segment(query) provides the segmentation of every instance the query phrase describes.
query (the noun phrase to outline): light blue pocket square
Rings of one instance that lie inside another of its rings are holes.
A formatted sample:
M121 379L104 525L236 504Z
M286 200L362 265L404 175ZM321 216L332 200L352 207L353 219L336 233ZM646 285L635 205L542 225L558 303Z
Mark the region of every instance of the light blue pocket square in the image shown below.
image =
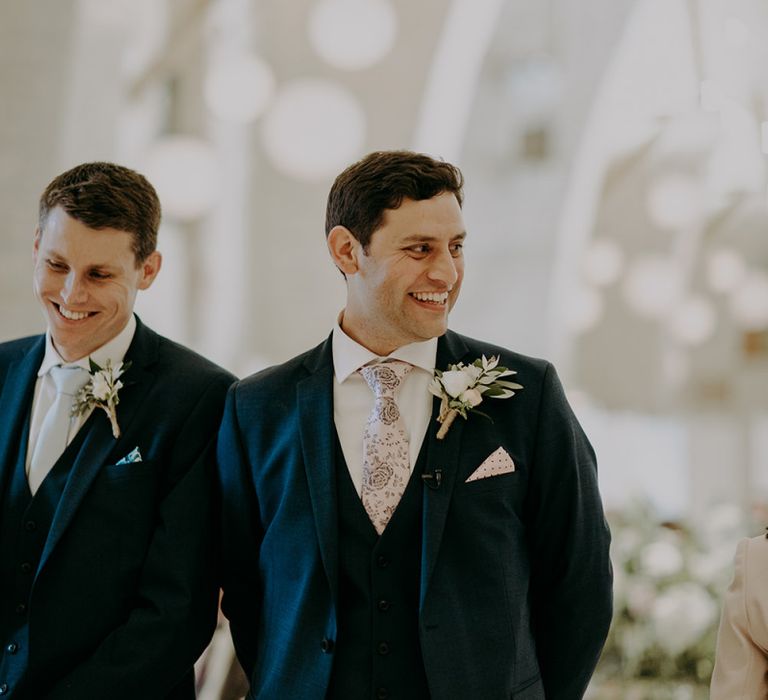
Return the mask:
M140 451L138 447L136 447L127 455L116 463L118 465L134 463L143 461Z

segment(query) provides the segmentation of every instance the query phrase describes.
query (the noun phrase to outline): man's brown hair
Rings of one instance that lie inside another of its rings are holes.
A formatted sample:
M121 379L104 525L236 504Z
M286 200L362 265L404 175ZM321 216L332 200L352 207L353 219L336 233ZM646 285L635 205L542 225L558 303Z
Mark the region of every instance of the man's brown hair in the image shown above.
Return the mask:
M161 217L161 206L156 191L144 176L126 167L106 162L92 162L78 165L56 177L46 188L40 198L38 224L42 235L50 211L58 205L71 217L94 229L112 228L130 233L132 237L132 249L139 265L157 248L157 234Z
M382 223L385 210L398 208L404 199L425 200L446 192L453 193L461 207L463 200L463 177L458 167L423 154L402 150L373 152L344 170L335 180L330 191L327 202L325 231L327 236L333 227L339 225L346 227L367 251L373 233Z

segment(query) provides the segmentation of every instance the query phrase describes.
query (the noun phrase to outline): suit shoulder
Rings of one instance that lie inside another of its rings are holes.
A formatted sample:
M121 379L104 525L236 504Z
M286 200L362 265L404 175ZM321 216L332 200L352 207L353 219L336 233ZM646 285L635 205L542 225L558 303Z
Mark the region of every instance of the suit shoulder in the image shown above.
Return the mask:
M285 362L268 367L248 376L237 382L235 386L238 394L244 393L259 392L285 388L305 377L308 373L307 365L315 364L326 343L321 344L296 356Z
M43 336L39 335L34 335L7 341L0 343L0 366L14 361L26 354L36 343L40 341Z
M547 360L523 354L498 345L459 334L454 332L453 334L466 344L472 361L482 355L488 356L497 355L501 358L499 363L511 369L520 372L521 368L537 375L543 375L553 368L552 364Z
M193 350L163 336L158 335L159 342L158 349L158 358L162 366L164 376L173 377L182 377L184 381L196 384L203 384L218 383L227 387L236 381L237 377L230 372Z

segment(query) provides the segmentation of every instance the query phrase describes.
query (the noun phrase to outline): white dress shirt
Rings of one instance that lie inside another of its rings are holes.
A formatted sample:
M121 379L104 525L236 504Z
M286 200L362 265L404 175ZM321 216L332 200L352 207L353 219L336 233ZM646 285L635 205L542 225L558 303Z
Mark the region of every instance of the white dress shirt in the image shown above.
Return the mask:
M388 359L398 359L414 365L414 369L403 379L397 399L399 410L408 434L411 470L416 463L431 415L433 396L427 391L435 368L437 345L437 338L401 346L384 359L361 345L347 335L337 322L333 330L332 347L334 370L333 402L334 406L334 421L344 457L358 495L361 490L363 466L363 434L366 422L374 407L375 396L364 379L356 370L372 361Z
M129 321L119 334L89 355L74 362L67 362L61 358L54 346L49 332L46 332L46 345L44 357L38 372L35 387L25 466L28 473L36 443L43 421L56 396L56 389L49 370L55 366L78 366L90 371L89 356L102 368L110 360L113 367L122 362L131 343L136 329L136 319L132 314ZM92 409L79 416L72 416L67 441L68 446L91 414Z

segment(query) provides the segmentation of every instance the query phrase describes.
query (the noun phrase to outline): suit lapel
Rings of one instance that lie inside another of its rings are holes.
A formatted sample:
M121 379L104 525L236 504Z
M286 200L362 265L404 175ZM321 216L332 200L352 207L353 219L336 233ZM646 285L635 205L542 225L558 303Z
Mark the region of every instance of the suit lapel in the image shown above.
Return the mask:
M334 449L333 384L332 342L330 337L310 355L304 363L311 374L297 384L297 390L301 446L322 560L334 600L338 589L338 543L337 498L335 486Z
M454 421L443 440L438 440L436 436L439 425L436 420L439 413L440 399L434 398L427 438L428 442L426 473L434 478L427 481L423 492L423 524L420 599L420 610L423 605L442 540L447 514L456 480L465 421L459 418ZM467 347L458 335L449 331L438 340L436 367L443 370L450 364L459 363L467 353ZM433 481L439 470L440 477L439 487Z
M23 427L30 414L37 372L43 359L45 344L45 336L39 336L30 349L9 365L0 397L0 467L0 492L4 487L6 479L16 465L17 449L26 452L26 445L19 445L19 440L24 432Z
M124 378L124 386L121 390L117 414L122 436L116 441L112 434L109 420L102 409L95 409L81 429L85 434L81 447L74 459L72 467L53 519L38 570L42 568L69 525L96 477L118 447L127 453L137 445L128 443L126 435L130 435L132 422L136 419L145 396L153 384L154 374L147 368L155 361L157 354L158 336L137 320L136 332L125 358L132 363Z

